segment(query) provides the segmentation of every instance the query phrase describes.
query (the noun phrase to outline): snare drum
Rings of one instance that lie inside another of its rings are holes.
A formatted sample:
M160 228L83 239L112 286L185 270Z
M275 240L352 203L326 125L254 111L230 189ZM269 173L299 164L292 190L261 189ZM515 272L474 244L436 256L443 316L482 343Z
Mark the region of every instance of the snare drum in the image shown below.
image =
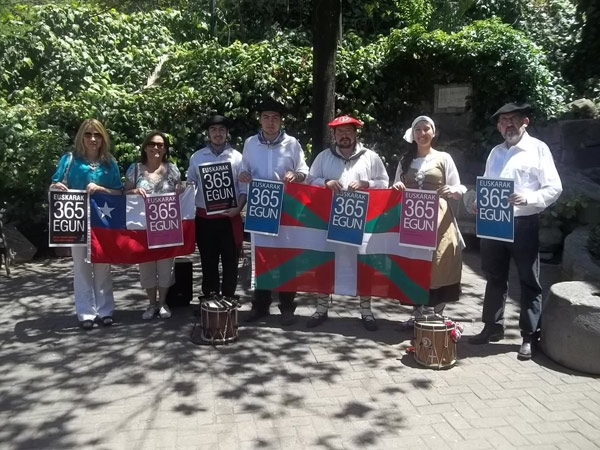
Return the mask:
M238 337L238 317L237 304L224 300L213 299L202 302L200 306L201 313L200 320L200 341L211 344L224 344L234 342ZM196 324L192 333L192 342L196 335Z
M416 362L421 365L429 368L440 369L444 369L452 367L456 362L457 357L456 342L452 339L451 335L454 325L449 325L442 321L415 321L414 327L415 335L415 349L414 353Z

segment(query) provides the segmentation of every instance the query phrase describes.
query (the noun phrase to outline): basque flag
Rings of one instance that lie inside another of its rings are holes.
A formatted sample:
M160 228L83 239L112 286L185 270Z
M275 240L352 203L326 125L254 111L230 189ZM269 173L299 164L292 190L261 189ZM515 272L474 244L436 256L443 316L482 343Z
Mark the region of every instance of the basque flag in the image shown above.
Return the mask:
M327 229L332 199L332 191L325 188L289 182L284 189L281 223L278 236L252 234L255 284L257 289L284 291L313 292L351 296L369 296L398 299L402 304L423 305L428 304L433 251L426 249L399 246L399 226L402 203L402 192L391 189L371 189L362 246L357 247L327 241Z
M90 198L90 250L92 263L129 264L134 264L190 254L195 251L195 213L194 190L193 186L188 186L180 196L180 202L184 244L179 246L152 249L148 249L146 230L145 208L143 198L139 195L127 195L93 194Z

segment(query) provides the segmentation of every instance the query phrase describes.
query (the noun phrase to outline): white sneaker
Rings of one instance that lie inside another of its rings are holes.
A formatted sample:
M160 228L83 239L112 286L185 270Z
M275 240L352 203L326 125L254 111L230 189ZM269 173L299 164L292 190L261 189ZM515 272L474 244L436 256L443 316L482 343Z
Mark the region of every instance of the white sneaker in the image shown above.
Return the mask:
M153 306L149 306L145 311L142 316L142 319L145 320L149 320L153 318L156 315L157 311L157 307Z
M171 317L171 312L168 306L167 305L163 305L160 309L158 313L159 317L163 319L166 319Z

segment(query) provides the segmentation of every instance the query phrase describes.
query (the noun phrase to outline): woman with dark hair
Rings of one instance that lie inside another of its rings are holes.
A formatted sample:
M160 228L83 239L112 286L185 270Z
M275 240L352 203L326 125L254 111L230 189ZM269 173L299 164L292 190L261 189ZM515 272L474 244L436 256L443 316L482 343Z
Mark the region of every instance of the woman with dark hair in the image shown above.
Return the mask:
M428 306L433 308L433 313L441 317L446 303L458 301L461 291L460 285L462 266L462 248L464 244L447 199L460 199L467 188L460 183L460 178L453 159L448 153L432 149L432 142L435 135L435 125L432 119L426 116L418 116L403 136L406 141L413 144L411 149L403 156L397 169L393 188L400 190L407 188L416 189L435 190L439 195L437 245L433 255L429 301ZM423 305L414 308L412 319L405 323L410 327L415 320L423 319L425 313Z
M122 194L122 186L118 167L110 152L110 139L104 126L97 119L86 119L81 125L76 135L74 152L62 155L52 179L50 190L66 190L70 189L85 190L90 194L101 192L112 194ZM81 327L86 330L91 330L97 317L105 327L113 324L114 298L112 288L112 281L109 264L89 263L86 259L87 251L86 247L72 247L75 307L76 313Z
M137 194L144 197L148 194L154 194L180 192L181 178L180 172L176 166L168 161L170 143L167 135L159 131L153 131L145 137L141 147L140 161L131 165L126 172L126 180L125 184L126 194ZM139 263L140 281L142 288L146 290L149 300L149 306L141 317L147 321L157 315L161 318L171 318L171 313L166 303L168 289L173 284L174 258L167 258L162 260Z

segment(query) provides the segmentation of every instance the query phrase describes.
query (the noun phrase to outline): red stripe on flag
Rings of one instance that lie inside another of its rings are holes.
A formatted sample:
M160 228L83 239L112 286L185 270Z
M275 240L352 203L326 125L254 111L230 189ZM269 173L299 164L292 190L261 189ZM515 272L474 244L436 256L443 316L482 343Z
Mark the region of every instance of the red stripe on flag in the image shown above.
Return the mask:
M184 244L182 246L153 249L147 249L147 239L145 230L134 230L112 229L97 227L91 227L91 258L93 263L126 264L135 264L190 254L195 251L195 220L182 220Z
M418 284L424 289L429 290L431 279L431 268L432 264L431 261L416 259L411 259L396 255L388 255L402 270L407 276Z
M333 259L300 274L291 280L282 284L273 290L277 291L292 292L314 292L330 294L334 292L335 268L335 260Z
M330 189L322 187L296 183L287 183L285 187L285 192L296 199L296 200L305 205L316 215L321 218L324 222L328 223L330 213L332 198L332 192Z
M414 305L413 300L406 295L387 275L375 270L373 267L365 263L357 262L357 295L362 296L371 296L396 299L405 304ZM408 277L425 291L429 291L431 276L431 263L427 261L405 258L395 255L389 255Z
M295 218L284 212L282 212L281 219L281 225L290 226L295 226L302 227L305 225L304 224L297 220Z
M306 250L302 249L280 248L257 247L255 249L256 258L255 265L255 273L257 277L268 271L272 270Z
M397 206L402 200L402 191L391 189L369 189L369 203L366 220L369 221L385 212L386 211Z

